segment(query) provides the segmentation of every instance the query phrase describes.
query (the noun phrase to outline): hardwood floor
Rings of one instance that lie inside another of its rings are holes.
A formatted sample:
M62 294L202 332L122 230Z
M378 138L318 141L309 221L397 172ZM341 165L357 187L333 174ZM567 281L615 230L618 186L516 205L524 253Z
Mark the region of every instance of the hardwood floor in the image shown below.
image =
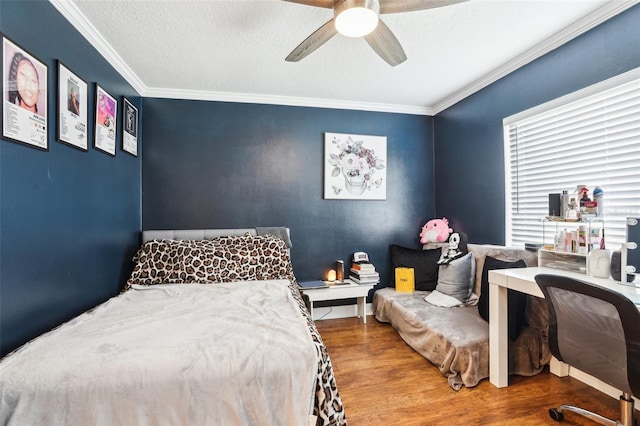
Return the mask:
M564 423L554 422L548 415L548 409L565 403L591 410L610 418L619 419L619 401L570 377L560 378L552 375L546 370L534 377L511 376L509 388L496 389L487 379L474 388L463 388L459 391L452 390L437 368L409 347L389 324L380 323L369 315L366 325L356 318L349 318L317 321L316 324L329 351L349 426L406 425L410 426L443 425L590 425L597 424L577 414L565 412Z

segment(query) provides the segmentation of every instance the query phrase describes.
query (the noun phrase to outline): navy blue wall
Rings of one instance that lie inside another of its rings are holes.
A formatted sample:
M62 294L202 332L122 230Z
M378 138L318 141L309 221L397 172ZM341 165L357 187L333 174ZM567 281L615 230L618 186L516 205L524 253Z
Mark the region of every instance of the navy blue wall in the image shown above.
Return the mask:
M640 5L637 5L566 44L503 78L435 116L436 200L436 215L451 218L454 229L468 233L470 242L505 244L505 218L504 159L502 119L506 117L640 66Z
M382 283L388 282L388 245L392 243L419 248L418 236L421 226L435 214L434 199L432 117L410 115L327 109L179 100L145 99L143 179L143 229L274 226L285 225L292 229L292 258L295 275L300 280L318 279L339 259L350 260L354 251L368 251L371 261L382 271ZM323 160L324 132L387 136L387 197L385 201L323 200Z
M91 100L95 81L115 97L127 96L140 108L143 104L133 89L47 1L0 1L0 30L49 66L49 153L0 139L0 355L117 293L132 268L130 259L137 246L141 219L141 189L143 193L144 228L241 227L283 225L292 227L294 269L299 280L318 278L338 257L347 260L355 250L367 250L387 281L388 244L395 243L418 248L417 235L423 222L434 217L448 216L456 230L467 232L472 242L504 243L504 192L502 118L640 65L640 5L506 77L439 114L435 119L420 116L339 110L212 102L144 99L144 117L144 178L141 183L141 159L118 151L115 159L90 147L86 153L55 142L55 59L61 60L89 83ZM388 136L387 201L352 201L322 200L324 131Z
M56 59L60 59L90 85L89 98L93 104L95 81L118 100L124 95L140 107L140 98L132 88L89 44L50 3L43 1L0 1L0 31L47 65L49 85L48 112L49 123L48 132L50 150L46 152L5 140L0 140L0 350L2 355L28 340L117 294L132 267L130 259L137 245L141 222L141 180L140 159L120 151L121 141L118 135L118 150L115 158L91 148L93 127L91 123L94 107L90 107L89 122L90 147L87 153L55 141Z

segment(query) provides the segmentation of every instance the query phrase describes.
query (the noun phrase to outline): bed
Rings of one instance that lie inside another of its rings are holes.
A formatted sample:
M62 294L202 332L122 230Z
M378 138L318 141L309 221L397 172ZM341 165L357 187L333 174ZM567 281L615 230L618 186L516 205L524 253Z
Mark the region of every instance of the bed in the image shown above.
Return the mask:
M143 231L143 243L134 258L134 269L121 294L30 342L0 360L0 424L5 425L178 425L347 425L328 353L304 303L292 270L289 254L289 234L287 228L226 230Z

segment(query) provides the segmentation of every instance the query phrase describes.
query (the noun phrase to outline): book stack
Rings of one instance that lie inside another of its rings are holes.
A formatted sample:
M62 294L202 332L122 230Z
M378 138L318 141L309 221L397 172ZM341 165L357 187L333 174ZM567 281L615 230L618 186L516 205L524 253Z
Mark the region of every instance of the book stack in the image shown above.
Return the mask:
M363 261L361 262L353 262L350 270L350 274L349 279L354 282L360 284L377 284L379 281L379 274L372 263Z

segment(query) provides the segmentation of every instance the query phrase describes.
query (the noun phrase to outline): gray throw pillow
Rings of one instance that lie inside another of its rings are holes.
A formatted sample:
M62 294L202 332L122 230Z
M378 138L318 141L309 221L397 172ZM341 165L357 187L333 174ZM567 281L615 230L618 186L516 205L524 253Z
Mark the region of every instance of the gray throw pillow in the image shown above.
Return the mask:
M445 265L440 265L436 290L459 300L463 303L467 302L472 291L475 280L475 273L476 267L474 255L470 252L464 256L456 259Z

